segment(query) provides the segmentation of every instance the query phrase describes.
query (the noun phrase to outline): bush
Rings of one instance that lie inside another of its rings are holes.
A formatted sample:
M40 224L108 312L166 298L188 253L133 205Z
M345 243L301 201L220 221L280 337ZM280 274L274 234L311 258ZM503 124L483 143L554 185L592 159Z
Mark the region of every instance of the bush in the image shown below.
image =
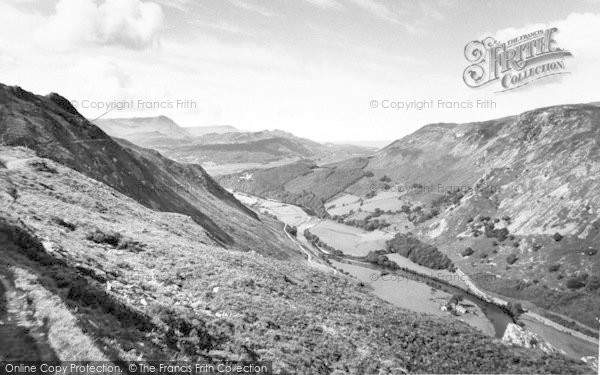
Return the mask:
M550 266L549 265L548 271L551 272L557 272L560 268L560 264L554 264Z
M591 248L585 251L585 253L586 255L591 256L596 255L598 252L598 250L593 248Z
M39 172L45 172L53 174L57 174L58 172L55 168L48 166L46 162L44 161L33 161L28 164L33 168L33 169Z
M470 247L468 247L460 254L464 257L472 255L474 252L474 250Z
M579 279L580 278L574 277L576 278L571 278L567 280L566 285L567 288L572 289L578 289L583 288L586 284Z
M557 242L559 242L564 238L560 233L556 232L553 236L552 238Z
M590 277L589 278L586 285L586 289L590 291L596 291L600 289L600 277L595 275Z
M118 246L120 241L122 237L119 233L111 231L106 233L98 229L93 232L89 233L86 237L86 239L98 244L106 244L111 246L115 248Z
M518 259L519 258L515 255L517 254L510 254L506 259L507 264L511 265L515 263Z
M52 222L65 228L69 230L70 231L75 231L76 227L74 224L67 222L62 219L58 217L54 217L52 220Z
M286 225L285 228L286 232L295 237L297 236L297 227L288 225Z
M145 245L137 241L124 237L119 233L112 231L106 233L101 231L99 228L94 231L87 234L86 239L99 244L105 244L110 246L116 249L123 250L127 250L135 252L141 252L145 246Z
M507 308L510 313L513 317L517 317L524 312L524 311L521 304L517 302L518 303L514 303L510 302L507 304Z

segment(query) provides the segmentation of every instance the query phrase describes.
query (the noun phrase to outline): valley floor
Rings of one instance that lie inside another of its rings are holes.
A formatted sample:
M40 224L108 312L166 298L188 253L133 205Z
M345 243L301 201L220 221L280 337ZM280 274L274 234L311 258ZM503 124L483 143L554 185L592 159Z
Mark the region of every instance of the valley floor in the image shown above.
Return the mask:
M381 243L390 236L381 230L380 240L376 239L377 233L370 232L365 242L365 236L367 232L362 229L312 217L299 207L272 200L264 199L235 191L235 196L241 201L259 211L266 211L287 224L298 226L298 236L308 248L314 247L303 237L304 229L310 228L312 233L317 235L326 243L349 255L364 256L368 251L382 248ZM377 296L395 305L417 312L445 316L449 315L439 309L449 299L450 295L439 290L434 290L426 285L418 282L404 279L400 280L389 277L387 281L379 272L354 265L332 261L333 267L344 271L361 281L371 286ZM559 324L532 312L526 312L520 319L526 328L571 357L578 359L583 357L597 355L598 340ZM446 270L433 270L415 263L397 254L388 254L389 258L401 266L423 275L430 275L447 281L459 288L471 291L485 300L492 301L499 305L506 305L506 301L482 290L464 273L452 273ZM459 318L490 336L494 336L494 327L480 310L474 313L465 315Z

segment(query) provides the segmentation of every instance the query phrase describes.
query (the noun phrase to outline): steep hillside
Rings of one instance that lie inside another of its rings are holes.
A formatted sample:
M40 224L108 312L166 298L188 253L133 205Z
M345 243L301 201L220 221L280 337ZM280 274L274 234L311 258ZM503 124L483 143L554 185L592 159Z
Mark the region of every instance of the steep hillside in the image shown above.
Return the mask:
M431 124L387 146L368 159L368 163L361 167L353 158L345 168L339 163L336 174L323 175L320 169L304 170L286 180L285 189L276 196L287 199L301 187L305 196L313 196L313 210L323 215L323 209L337 221L365 228L383 227L396 232L414 232L424 241L435 245L484 289L518 300L528 301L562 316L542 312L555 320L570 325L565 316L584 322L595 330L600 307L600 198L600 106L581 104L543 108L496 120L463 124ZM218 178L226 187L261 194L271 178L255 171L246 172ZM264 173L286 176L292 171L281 167ZM356 174L357 167L363 175L349 185L344 177ZM295 178L309 183L298 184ZM334 189L324 191L323 185Z
M272 361L275 373L302 374L330 373L369 374L426 373L589 373L589 367L562 357L505 345L479 333L461 321L412 313L392 306L373 296L365 285L344 277L317 271L304 262L281 261L253 252L232 252L217 246L206 231L185 215L150 210L108 186L23 148L0 147L0 316L2 322L0 338L3 360L27 359L133 361L195 360L212 362L225 361Z
M0 144L15 146L24 146L36 151L39 156L55 160L107 185L152 209L188 215L205 229L219 243L245 250L252 249L284 258L296 253L295 246L283 235L274 235L253 213L243 206L229 193L216 184L200 166L179 164L163 157L156 152L141 149L125 143L119 143L82 117L67 100L56 94L45 96L36 96L17 87L2 86L0 88Z

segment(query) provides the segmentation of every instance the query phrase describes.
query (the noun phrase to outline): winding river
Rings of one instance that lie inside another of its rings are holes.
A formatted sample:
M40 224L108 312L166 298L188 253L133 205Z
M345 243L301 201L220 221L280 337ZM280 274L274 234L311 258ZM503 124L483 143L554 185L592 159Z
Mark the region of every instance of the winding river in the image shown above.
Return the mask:
M478 289L473 290L469 279L456 282L456 274L451 282L446 281L445 277L434 276L434 271L415 264L395 253L389 257L403 268L392 271L373 264L345 258L331 261L332 268L320 259L319 255L327 252L315 246L304 237L304 231L313 227L321 222L319 218L309 215L300 207L242 193L234 192L237 199L259 211L267 211L286 224L297 227L297 238L292 238L306 254L309 264L318 268L346 274L370 286L375 294L384 300L407 310L461 320L487 335L499 338L503 336L508 324L514 322L513 318L494 300ZM536 314L526 313L520 320L525 322L527 328L540 336L549 343L562 350L570 357L578 359L585 355L597 355L597 342L590 338L577 337L577 332L565 332L566 327L553 327L557 324L546 324L537 319L529 319ZM468 313L454 316L440 308L454 295L460 295L465 298L460 304L466 307Z

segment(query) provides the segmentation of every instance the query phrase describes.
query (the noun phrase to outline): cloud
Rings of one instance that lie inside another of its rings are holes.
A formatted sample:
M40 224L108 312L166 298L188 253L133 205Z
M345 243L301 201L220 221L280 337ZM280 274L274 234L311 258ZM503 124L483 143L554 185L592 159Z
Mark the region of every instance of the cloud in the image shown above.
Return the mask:
M259 5L249 3L243 0L228 0L231 4L238 8L259 14L266 17L273 17L278 15L274 12Z
M402 24L402 23L397 14L390 9L386 6L374 0L349 0L353 3L362 9L367 11L373 15L383 20L398 24Z
M509 28L500 30L495 33L489 33L486 35L492 35L498 40L503 42L519 36L536 30L554 27L558 28L558 32L554 36L559 47L570 51L573 55L573 59L568 60L569 71L574 67L581 68L585 67L595 71L600 63L600 28L600 14L587 13L583 14L579 13L572 13L565 19L544 23L532 24L519 28Z
M336 0L304 0L318 7L325 9L339 9L343 8L342 4L340 3Z
M153 45L158 42L158 35L163 23L164 15L160 6L154 3L144 2L137 0L106 0L100 3L90 0L60 0L56 6L56 11L39 30L37 36L40 41L62 49L67 49L83 45L117 45L135 49L144 49Z

